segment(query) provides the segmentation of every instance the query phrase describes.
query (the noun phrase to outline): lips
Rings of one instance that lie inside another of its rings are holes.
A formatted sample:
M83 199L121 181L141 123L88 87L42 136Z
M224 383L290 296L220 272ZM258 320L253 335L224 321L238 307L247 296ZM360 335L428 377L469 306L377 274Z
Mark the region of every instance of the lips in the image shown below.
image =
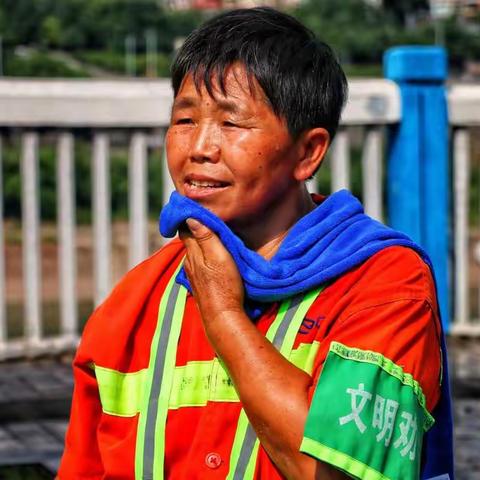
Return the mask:
M203 198L220 192L226 189L230 184L230 183L220 179L206 176L194 175L187 175L184 180L184 193L188 198L197 199Z
M225 186L225 184L221 182L211 181L200 181L192 180L188 182L191 186L201 188L218 188L224 186Z

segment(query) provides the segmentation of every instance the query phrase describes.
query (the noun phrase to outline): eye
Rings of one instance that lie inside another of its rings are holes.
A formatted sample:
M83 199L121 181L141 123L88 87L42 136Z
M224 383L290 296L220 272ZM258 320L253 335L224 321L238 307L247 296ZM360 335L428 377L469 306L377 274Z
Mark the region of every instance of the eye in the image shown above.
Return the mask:
M183 118L180 118L175 121L175 125L185 125L192 124L193 122L191 118L187 117Z
M223 124L223 126L228 127L238 127L238 125L230 121L224 121Z

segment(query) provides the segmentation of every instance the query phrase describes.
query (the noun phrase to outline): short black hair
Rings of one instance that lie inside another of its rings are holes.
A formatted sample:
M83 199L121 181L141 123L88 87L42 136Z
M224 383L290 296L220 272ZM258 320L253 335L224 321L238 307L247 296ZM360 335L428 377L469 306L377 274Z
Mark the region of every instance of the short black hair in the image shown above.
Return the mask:
M172 66L172 86L176 97L185 75L192 74L198 89L202 83L213 97L212 78L216 80L225 95L224 77L226 69L234 63L239 62L245 66L247 73L255 78L263 90L274 113L285 120L290 134L295 138L308 129L319 127L325 128L333 140L347 95L347 79L335 55L329 46L316 38L313 33L293 17L268 7L259 7L250 9L239 9L220 14L206 22L190 34L178 52Z

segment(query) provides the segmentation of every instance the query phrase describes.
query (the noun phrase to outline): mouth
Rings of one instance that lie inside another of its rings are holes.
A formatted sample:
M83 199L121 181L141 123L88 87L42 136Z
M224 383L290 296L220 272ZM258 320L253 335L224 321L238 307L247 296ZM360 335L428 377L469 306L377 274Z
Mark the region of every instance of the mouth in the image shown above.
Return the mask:
M201 178L199 177L187 176L184 181L184 192L186 197L193 199L198 199L213 195L223 191L231 185L231 183L220 180L212 178L205 177Z

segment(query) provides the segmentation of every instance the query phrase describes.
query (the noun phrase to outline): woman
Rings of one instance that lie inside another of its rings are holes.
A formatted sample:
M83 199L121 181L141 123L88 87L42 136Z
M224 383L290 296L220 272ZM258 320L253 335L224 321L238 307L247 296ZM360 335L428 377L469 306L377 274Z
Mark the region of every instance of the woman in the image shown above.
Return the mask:
M161 216L161 231L165 236L181 235L129 273L89 320L74 363L75 391L60 478L213 479L416 478L448 473L449 441L441 443L446 453L432 458L424 433L432 427L434 408L449 400L440 385L441 357L441 331L433 278L426 255L404 235L386 228L364 215L360 203L344 190L327 198L309 195L304 183L316 173L334 136L346 95L346 79L330 48L291 17L267 8L228 12L207 22L187 39L172 67L174 102L166 143L169 168L176 190Z

